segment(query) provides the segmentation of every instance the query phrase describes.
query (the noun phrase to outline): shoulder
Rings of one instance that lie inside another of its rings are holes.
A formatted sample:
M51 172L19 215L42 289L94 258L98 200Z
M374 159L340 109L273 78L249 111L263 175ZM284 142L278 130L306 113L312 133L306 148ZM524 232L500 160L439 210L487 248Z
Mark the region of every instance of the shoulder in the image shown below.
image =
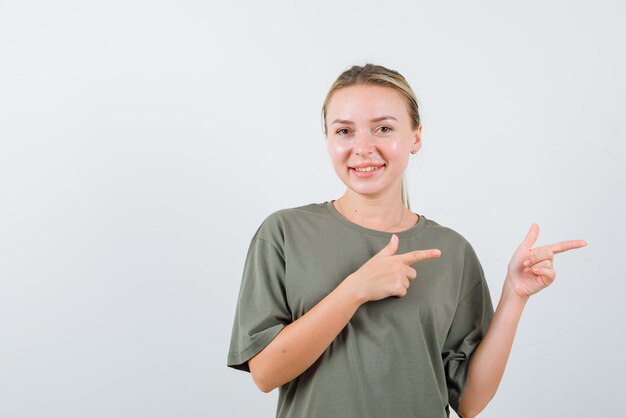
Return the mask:
M436 236L440 239L443 240L456 243L460 245L465 245L470 243L463 234L456 229L449 226L443 225L431 219L425 217L425 222L424 229L425 233Z
M451 250L459 255L475 255L474 249L468 238L457 229L452 227L443 225L431 219L425 218L424 233L428 240L441 246L445 246L450 252Z
M465 295L475 286L479 283L484 283L486 288L485 274L479 257L474 247L466 236L454 228L444 226L432 221L426 223L426 230L430 230L432 235L428 237L429 244L428 248L439 248L442 252L442 261L445 257L448 266L456 272L455 277L457 276L460 295Z
M312 203L300 206L276 210L268 215L262 222L255 234L255 238L259 238L272 243L282 246L285 240L285 234L290 230L294 230L298 225L307 224L320 220L324 220L327 213L326 206L326 202L322 203Z

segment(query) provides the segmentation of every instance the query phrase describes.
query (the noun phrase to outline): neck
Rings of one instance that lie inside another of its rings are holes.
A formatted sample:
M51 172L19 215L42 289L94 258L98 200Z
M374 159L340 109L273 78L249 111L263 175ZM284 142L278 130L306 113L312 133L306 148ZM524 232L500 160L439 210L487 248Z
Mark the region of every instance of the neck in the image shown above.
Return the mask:
M388 229L400 224L404 218L405 210L400 193L389 194L385 196L380 196L372 198L352 192L348 189L345 194L340 198L338 203L343 215L355 223L370 227L374 229Z

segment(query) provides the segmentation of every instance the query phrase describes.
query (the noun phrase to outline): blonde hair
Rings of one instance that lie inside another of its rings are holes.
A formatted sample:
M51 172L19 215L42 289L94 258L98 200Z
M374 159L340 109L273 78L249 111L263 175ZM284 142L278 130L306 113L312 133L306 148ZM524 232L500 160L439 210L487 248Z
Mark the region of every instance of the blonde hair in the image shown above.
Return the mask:
M418 103L415 94L404 77L398 72L379 65L368 63L364 66L359 66L355 65L341 74L332 85L323 104L321 114L324 134L327 138L327 132L326 117L327 107L334 93L340 89L351 86L358 85L373 85L393 88L401 94L406 103L411 122L411 126L413 130L417 130L421 122ZM401 188L402 204L410 210L410 204L408 192L406 185L406 179L404 174L401 183Z

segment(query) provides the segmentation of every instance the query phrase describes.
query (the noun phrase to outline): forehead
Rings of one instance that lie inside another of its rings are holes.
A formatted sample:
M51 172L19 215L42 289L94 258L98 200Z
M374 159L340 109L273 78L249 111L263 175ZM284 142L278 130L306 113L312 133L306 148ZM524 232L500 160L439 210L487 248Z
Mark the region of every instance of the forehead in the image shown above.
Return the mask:
M408 117L408 110L402 94L393 88L380 86L364 85L357 85L339 89L333 95L328 105L327 114L330 117L338 117L352 120L363 119L367 119L385 114L397 117L399 119Z

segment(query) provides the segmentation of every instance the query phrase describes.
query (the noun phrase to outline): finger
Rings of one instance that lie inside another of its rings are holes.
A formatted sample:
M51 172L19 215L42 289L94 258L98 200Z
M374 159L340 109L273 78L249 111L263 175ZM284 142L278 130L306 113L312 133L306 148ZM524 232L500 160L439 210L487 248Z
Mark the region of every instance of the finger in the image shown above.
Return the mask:
M523 247L532 248L538 237L539 233L539 226L535 223L533 223L530 228L520 247Z
M410 265L422 261L433 258L437 258L441 255L441 251L438 249L429 249L427 250L419 250L397 255L405 264Z
M542 246L531 250L525 260L523 264L527 267L532 266L544 260L552 260L554 255L552 251L549 246Z
M550 244L549 246L554 253L561 253L570 250L574 249L581 248L587 245L586 241L580 240L567 240L569 241L564 241L556 243Z
M414 268L408 267L406 268L408 269L406 275L410 280L414 280L417 276L417 272Z
M527 267L524 269L524 273L528 273L530 272L532 268L553 268L553 264L552 260L543 260L543 261Z
M532 269L533 273L538 276L541 276L545 283L548 285L552 282L553 282L556 276L556 272L554 269L550 268L538 268L536 267Z
M400 298L405 296L408 292L409 285L407 283L403 282L404 283L398 283L396 286L395 295ZM408 281L409 280L405 281L408 282Z
M553 259L554 254L586 246L587 242L580 240L570 240L543 246L532 249L531 248L530 255L526 257L524 264L526 267L531 266L541 261L548 259Z
M392 235L389 242L386 246L381 249L377 255L384 255L389 256L394 255L396 251L397 251L399 238L396 234L392 234Z

